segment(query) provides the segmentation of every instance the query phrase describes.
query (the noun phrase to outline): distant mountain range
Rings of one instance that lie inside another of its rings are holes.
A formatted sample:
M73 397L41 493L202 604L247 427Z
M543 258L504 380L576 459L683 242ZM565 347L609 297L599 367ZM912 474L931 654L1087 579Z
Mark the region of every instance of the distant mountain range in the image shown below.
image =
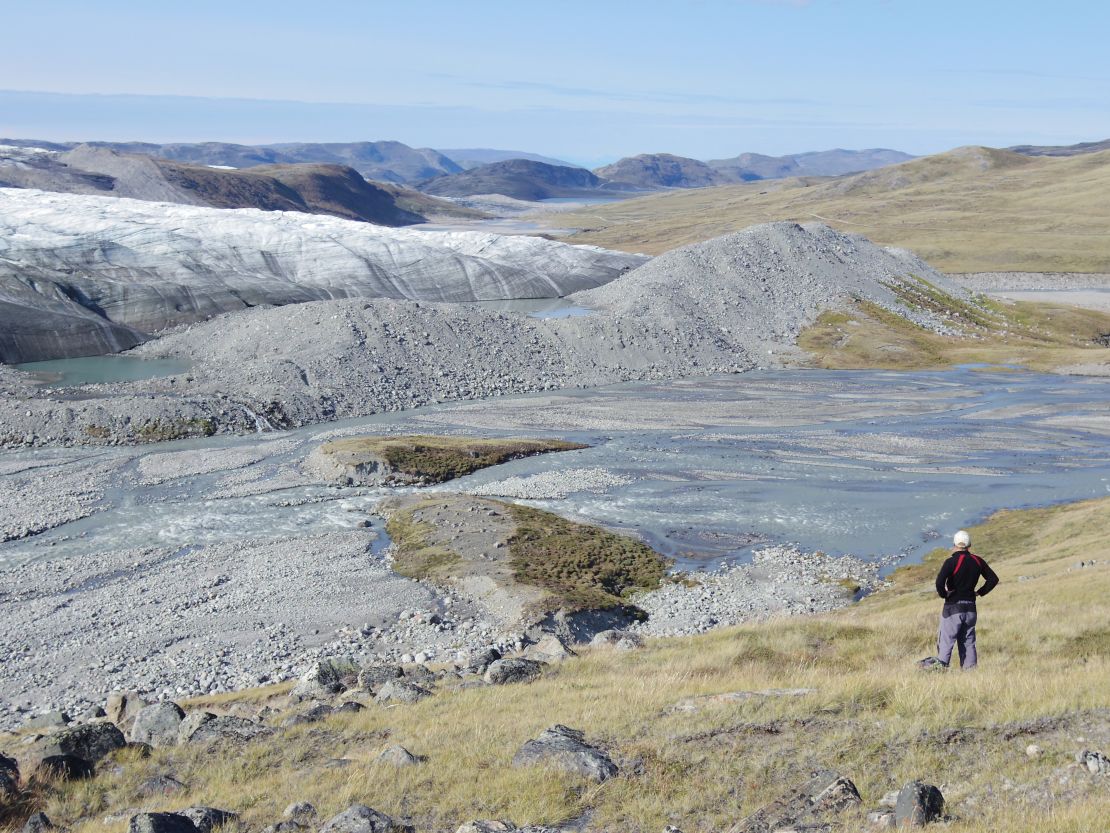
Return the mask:
M520 151L479 148L469 149L442 149L438 151L464 169L469 169L492 163L507 161L513 159L521 159L545 163L551 165L565 167L578 167L572 163L538 154Z
M1066 146L1047 146L1021 145L1008 148L1008 150L1027 156L1047 156L1064 157L1110 150L1110 138L1100 141L1080 143Z
M374 185L350 167L334 164L264 164L241 171L180 162L145 155L124 153L101 146L81 145L69 151L0 147L0 187L32 188L62 193L99 195L222 208L252 208L324 214L394 227L424 222L428 214L474 214L449 203L391 184Z
M532 201L557 198L597 196L611 186L595 174L583 168L553 165L525 159L513 159L480 166L461 173L442 176L421 184L418 188L425 193L443 197L462 197L483 194L498 194L517 199Z

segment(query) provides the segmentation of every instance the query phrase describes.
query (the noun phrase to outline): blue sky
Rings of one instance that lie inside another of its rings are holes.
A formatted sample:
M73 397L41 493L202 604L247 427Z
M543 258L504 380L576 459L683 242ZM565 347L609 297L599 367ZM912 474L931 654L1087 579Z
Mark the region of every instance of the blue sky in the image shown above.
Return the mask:
M747 150L775 154L838 147L891 147L921 154L965 144L1066 143L1110 137L1110 61L1105 57L1110 5L1102 2L948 2L944 0L727 0L507 2L236 2L55 2L11 4L4 12L5 44L0 53L0 136L69 139L272 142L395 139L417 146L513 148L593 164L640 152L666 151L702 158L728 157Z

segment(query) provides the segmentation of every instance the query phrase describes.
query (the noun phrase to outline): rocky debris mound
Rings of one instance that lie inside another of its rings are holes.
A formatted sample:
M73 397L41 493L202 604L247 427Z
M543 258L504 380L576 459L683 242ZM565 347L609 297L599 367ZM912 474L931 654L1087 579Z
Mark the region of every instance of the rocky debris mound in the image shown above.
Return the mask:
M944 810L944 799L940 790L935 786L916 780L901 788L896 801L894 818L897 828L921 827L940 819Z
M175 703L167 701L145 707L136 714L130 733L131 742L146 743L153 747L176 745L180 726L185 717L185 712Z
M329 819L320 829L318 833L412 833L412 827L398 822L389 816L365 805L359 804L353 804L346 810Z
M830 819L847 810L858 807L861 803L859 792L852 781L832 770L821 770L813 773L805 783L792 789L782 797L752 814L730 829L730 833L769 833L790 829L826 829Z
M545 730L537 738L527 741L512 759L513 766L545 765L576 774L598 783L604 782L618 773L618 768L601 749L587 743L583 732L558 724Z
M484 677L486 682L495 685L500 685L524 682L530 682L541 675L544 667L544 663L531 659L515 657L497 660L491 663L485 672Z

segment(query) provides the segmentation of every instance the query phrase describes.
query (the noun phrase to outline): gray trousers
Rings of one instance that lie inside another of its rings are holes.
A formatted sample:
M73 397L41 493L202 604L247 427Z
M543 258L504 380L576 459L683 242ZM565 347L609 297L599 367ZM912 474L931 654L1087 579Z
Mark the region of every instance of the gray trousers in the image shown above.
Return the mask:
M967 670L975 667L977 663L976 638L976 628L977 614L974 602L959 602L951 605L945 605L940 622L938 641L938 657L945 665L949 664L954 646L957 647L962 669Z

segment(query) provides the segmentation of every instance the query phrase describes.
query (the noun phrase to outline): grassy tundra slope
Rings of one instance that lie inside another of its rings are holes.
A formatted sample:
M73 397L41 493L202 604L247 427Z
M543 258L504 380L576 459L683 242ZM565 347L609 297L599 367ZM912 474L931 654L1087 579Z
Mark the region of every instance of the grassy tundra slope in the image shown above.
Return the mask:
M122 833L127 820L101 824L104 814L130 807L174 809L202 803L234 809L254 828L274 822L290 800L311 800L325 818L357 801L411 821L418 831L451 831L470 818L510 818L518 824L559 822L589 814L588 830L657 831L671 823L686 831L723 831L823 765L835 768L856 782L867 807L914 777L939 785L947 797L951 833L1006 830L1010 833L1076 833L1103 829L1110 812L1108 781L1073 764L1078 749L1110 749L1110 498L1054 508L1000 513L972 532L976 549L991 560L1003 582L980 608L981 667L975 674L918 672L912 661L931 653L940 605L931 586L937 559L896 573L894 586L836 614L744 626L689 639L661 640L633 653L593 650L550 671L533 684L445 691L412 706L369 709L288 730L274 739L211 752L192 747L160 748L147 761L128 757L117 770L105 764L96 780L63 785L43 798L49 818L77 833ZM509 761L523 742L554 722L576 727L609 749L622 774L598 787L566 774L513 768ZM813 688L816 692L802 697L756 697L673 712L675 702L700 695L773 688ZM402 770L374 762L387 743L400 743L428 760ZM188 786L171 796L143 797L140 784L157 773L171 773ZM271 688L192 705L250 708L281 693ZM834 831L865 830L862 809L835 820ZM352 762L343 769L326 763L341 756Z
M558 215L557 225L583 229L570 240L654 255L684 244L708 239L754 224L781 220L810 221L818 219L842 231L861 233L878 243L908 247L936 267L949 272L998 271L1110 272L1110 150L1065 158L1024 156L1004 150L969 147L837 179L799 178L663 194Z

